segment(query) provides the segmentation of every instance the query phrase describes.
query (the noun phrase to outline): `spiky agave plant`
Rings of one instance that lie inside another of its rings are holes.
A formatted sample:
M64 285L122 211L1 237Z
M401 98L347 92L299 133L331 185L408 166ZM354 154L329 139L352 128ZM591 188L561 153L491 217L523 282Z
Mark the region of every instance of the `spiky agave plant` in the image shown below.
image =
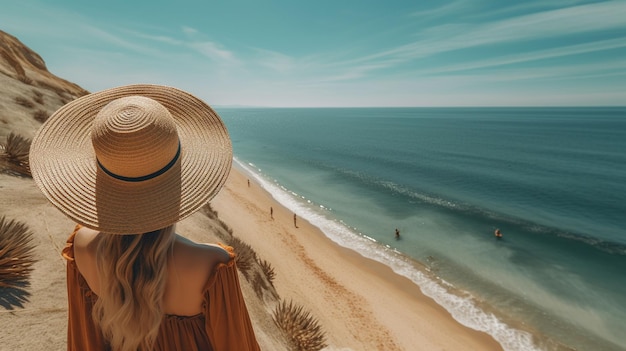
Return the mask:
M34 246L32 243L32 234L26 225L23 223L12 220L7 220L3 215L0 219L0 288L20 288L29 278L32 270L32 266L36 261L34 257Z
M309 312L303 310L303 306L297 306L291 301L287 302L283 300L274 310L273 317L275 323L285 334L291 344L292 350L299 351L318 351L326 347L326 337L317 320L311 316Z
M228 245L232 246L236 255L236 259L237 267L243 274L245 278L249 281L250 277L249 273L257 259L257 255L250 245L238 238L233 236L228 242Z
M26 176L31 176L31 173L29 163L29 153L31 142L30 140L11 132L6 138L6 142L0 145L0 171L7 171Z
M273 287L273 282L275 278L275 273L274 269L268 261L264 260L261 260L258 262L265 276L269 282Z

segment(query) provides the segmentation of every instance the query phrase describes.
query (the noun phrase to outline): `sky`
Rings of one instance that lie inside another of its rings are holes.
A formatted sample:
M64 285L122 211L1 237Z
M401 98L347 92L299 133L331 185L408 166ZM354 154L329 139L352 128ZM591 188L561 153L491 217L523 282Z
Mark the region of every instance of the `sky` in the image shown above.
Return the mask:
M16 37L43 58L50 72L93 92L125 84L146 83L169 85L185 90L216 106L320 107L427 106L626 106L626 1L526 0L427 0L422 1L370 0L269 0L161 0L143 1L121 0L94 1L70 0L0 0L0 29Z

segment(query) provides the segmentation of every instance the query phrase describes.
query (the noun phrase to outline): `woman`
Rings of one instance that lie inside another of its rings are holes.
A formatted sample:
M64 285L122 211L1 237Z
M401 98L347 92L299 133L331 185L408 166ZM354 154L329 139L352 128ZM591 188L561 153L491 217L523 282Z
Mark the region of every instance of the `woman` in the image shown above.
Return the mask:
M68 315L68 350L88 351L93 350L259 350L240 288L233 254L231 248L196 243L175 233L175 223L197 211L216 195L226 180L232 163L232 148L225 126L217 114L206 104L192 95L174 88L154 85L131 85L106 90L79 98L62 107L48 119L34 137L31 147L30 162L34 180L48 199L62 212L78 224L62 253L67 260Z

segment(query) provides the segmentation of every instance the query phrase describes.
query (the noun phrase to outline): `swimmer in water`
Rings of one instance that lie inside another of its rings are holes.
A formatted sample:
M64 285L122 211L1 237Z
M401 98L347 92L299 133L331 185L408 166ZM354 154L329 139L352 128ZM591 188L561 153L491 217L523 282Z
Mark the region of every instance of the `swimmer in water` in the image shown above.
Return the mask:
M502 238L503 235L502 234L500 230L501 229L496 229L494 233L495 237L499 239Z

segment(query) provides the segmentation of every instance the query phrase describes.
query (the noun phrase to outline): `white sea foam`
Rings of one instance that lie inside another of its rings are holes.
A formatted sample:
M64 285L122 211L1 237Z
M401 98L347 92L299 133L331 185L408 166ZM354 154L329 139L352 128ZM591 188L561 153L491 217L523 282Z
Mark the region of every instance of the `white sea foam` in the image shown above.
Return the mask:
M527 332L510 327L496 316L481 309L469 293L460 294L451 292L452 284L435 276L431 276L415 267L407 258L392 248L378 244L376 240L372 238L357 232L339 221L329 217L329 211L322 206L317 209L313 206L307 205L300 196L286 189L282 186L263 177L258 169L245 165L235 158L235 162L251 176L281 204L319 228L330 239L342 246L353 250L368 258L372 259L391 267L395 273L406 277L419 286L421 291L447 310L455 320L468 327L488 334L501 344L504 350L511 351L532 351L541 349L534 344L532 335Z

